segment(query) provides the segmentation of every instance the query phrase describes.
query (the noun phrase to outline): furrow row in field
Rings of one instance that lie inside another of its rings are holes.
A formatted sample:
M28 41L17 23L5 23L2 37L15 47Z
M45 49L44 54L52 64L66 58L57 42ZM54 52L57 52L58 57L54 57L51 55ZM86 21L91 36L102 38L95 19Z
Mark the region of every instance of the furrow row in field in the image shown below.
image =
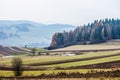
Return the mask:
M16 47L12 47L0 46L0 54L7 56L10 55L19 54L29 52L31 50L28 49Z

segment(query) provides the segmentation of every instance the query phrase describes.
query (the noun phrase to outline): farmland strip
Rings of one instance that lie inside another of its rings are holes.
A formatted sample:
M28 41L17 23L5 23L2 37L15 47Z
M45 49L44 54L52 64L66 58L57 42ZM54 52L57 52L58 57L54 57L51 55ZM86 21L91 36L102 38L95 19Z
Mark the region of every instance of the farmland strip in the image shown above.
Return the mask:
M29 64L27 65L34 66L41 66L46 65L59 64L73 62L82 61L89 60L102 58L114 56L119 56L120 54L120 53L115 54L102 56L91 57L85 58L81 58L71 59L65 60L51 61L38 63Z

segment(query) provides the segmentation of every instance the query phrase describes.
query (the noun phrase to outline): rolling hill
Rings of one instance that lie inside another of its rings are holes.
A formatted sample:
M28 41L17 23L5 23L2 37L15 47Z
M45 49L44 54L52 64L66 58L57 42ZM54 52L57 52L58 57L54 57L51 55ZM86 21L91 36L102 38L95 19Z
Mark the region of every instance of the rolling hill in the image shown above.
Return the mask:
M120 49L120 44L119 46L120 43L120 42L119 42L115 40L112 40L99 44L85 45L72 45L67 47L55 49L51 51L60 51L73 50L99 50L112 49Z
M0 46L0 54L8 56L9 55L10 55L23 54L31 51L29 50L31 49L20 47L12 47Z
M64 31L63 33L59 32L54 34L52 38L52 41L50 47L47 49L52 49L64 47L77 44L94 44L106 42L109 40L116 39L120 39L120 19L105 19L103 20L95 20L94 22L90 23L89 23L86 25L80 26L75 29L75 30L67 32L66 30L66 32Z
M75 27L71 25L67 24L43 24L37 23L30 21L22 20L14 21L4 20L0 20L0 45L13 46L22 46L26 45L30 47L45 47L49 46L52 38L52 35L56 32L63 32L65 30L69 31L70 30L74 29Z

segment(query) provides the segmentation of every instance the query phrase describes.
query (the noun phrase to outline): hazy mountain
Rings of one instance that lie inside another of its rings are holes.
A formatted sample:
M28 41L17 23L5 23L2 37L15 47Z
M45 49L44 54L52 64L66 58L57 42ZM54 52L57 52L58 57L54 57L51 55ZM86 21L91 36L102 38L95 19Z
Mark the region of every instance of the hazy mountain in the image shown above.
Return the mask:
M0 21L0 45L4 45L17 46L23 46L25 45L32 46L36 47L34 46L40 47L49 46L52 38L52 35L57 32L63 32L65 29L65 31L67 30L68 31L74 29L75 27L71 25L65 24L43 24L37 23L30 21L21 20L17 21L1 20Z

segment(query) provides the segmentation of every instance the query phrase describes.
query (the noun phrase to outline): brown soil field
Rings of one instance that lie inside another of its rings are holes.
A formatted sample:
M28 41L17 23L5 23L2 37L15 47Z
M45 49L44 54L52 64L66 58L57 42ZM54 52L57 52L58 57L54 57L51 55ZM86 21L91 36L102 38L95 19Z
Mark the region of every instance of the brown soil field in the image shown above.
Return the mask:
M96 68L103 69L111 68L114 69L120 69L120 60L116 61L102 63L90 65L80 66L72 67L66 68L69 69L98 69Z
M30 49L18 47L12 47L0 46L0 54L7 56L10 55L21 54L26 53L30 51Z
M18 79L21 80L120 80L120 78L106 78L103 77L99 78L51 78L47 79L46 77L46 79L34 78L28 78ZM10 80L10 78L1 78L1 80ZM11 80L18 80L16 78L12 78Z

